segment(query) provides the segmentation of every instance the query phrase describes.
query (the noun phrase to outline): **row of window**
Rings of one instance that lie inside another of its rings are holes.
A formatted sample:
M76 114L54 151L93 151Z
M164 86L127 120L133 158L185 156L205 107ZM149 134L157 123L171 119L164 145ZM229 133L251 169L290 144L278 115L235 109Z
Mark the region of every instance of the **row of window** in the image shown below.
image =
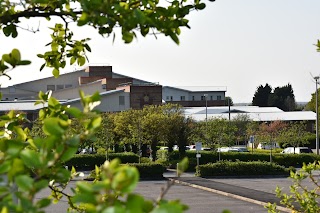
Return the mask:
M166 96L166 100L168 100L173 101L173 96ZM185 101L185 99L186 101L185 96L180 96L180 101ZM207 99L206 98L205 96L201 96L201 100L203 101ZM217 97L217 100L221 100L221 96L219 94ZM192 96L192 101L195 101L195 96ZM214 100L212 95L211 97L210 95L210 100Z
M63 89L67 88L71 88L72 86L72 84L67 84L63 85L47 85L47 91L50 90L54 91Z

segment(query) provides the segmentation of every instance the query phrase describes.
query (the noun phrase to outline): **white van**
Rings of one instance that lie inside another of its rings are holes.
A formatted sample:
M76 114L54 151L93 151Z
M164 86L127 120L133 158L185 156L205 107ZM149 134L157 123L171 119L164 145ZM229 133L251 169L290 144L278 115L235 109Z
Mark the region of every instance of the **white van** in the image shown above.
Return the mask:
M293 154L296 153L294 154L309 153L313 153L311 149L307 147L288 147L284 149L281 153L289 154Z

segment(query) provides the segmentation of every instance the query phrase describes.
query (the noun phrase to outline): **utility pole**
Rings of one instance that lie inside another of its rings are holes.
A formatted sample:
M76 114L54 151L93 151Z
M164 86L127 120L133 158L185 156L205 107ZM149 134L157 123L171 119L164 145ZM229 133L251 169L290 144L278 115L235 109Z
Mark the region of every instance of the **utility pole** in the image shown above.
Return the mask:
M316 152L318 156L319 154L319 140L318 136L319 138L318 133L318 86L317 86L318 84L319 76L315 76L314 78L316 82Z

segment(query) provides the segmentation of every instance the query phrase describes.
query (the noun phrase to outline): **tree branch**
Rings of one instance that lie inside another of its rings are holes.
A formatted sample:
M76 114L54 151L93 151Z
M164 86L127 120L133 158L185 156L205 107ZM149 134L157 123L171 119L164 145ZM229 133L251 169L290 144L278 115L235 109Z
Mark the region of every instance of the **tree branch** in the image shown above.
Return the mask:
M12 22L18 22L19 18L25 18L40 17L47 18L53 16L63 17L66 16L72 17L75 15L79 15L83 12L81 11L74 11L70 12L62 11L59 12L55 11L42 11L48 8L34 8L39 10L27 10L15 13L16 14L5 14L1 16L0 17L0 24L6 24Z

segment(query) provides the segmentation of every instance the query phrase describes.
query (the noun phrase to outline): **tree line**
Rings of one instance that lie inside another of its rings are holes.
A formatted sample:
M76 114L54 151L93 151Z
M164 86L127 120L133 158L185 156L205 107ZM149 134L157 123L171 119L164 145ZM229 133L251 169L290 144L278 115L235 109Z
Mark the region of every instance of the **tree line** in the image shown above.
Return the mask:
M155 161L156 157L156 150L161 146L167 146L170 153L173 149L174 145L178 146L181 157L185 155L186 146L198 142L202 142L203 146L214 149L224 146L233 146L239 144L246 144L250 137L254 135L256 144L260 142L270 143L277 142L284 146L297 146L308 143L313 134L307 131L306 123L302 122L295 122L289 123L280 121L266 122L261 123L250 120L246 114L239 114L235 119L231 120L220 118L197 122L190 117L184 117L183 109L180 105L170 104L156 106L152 105L145 107L141 110L132 109L116 113L104 113L101 117L101 125L96 134L88 139L84 140L80 147L84 148L93 146L95 149L102 148L106 150L114 150L115 152L128 151L136 153L146 157L150 155ZM84 127L79 124L78 120L72 119L71 127L68 134L71 136L84 130ZM33 136L45 137L41 125L36 122L31 131Z

